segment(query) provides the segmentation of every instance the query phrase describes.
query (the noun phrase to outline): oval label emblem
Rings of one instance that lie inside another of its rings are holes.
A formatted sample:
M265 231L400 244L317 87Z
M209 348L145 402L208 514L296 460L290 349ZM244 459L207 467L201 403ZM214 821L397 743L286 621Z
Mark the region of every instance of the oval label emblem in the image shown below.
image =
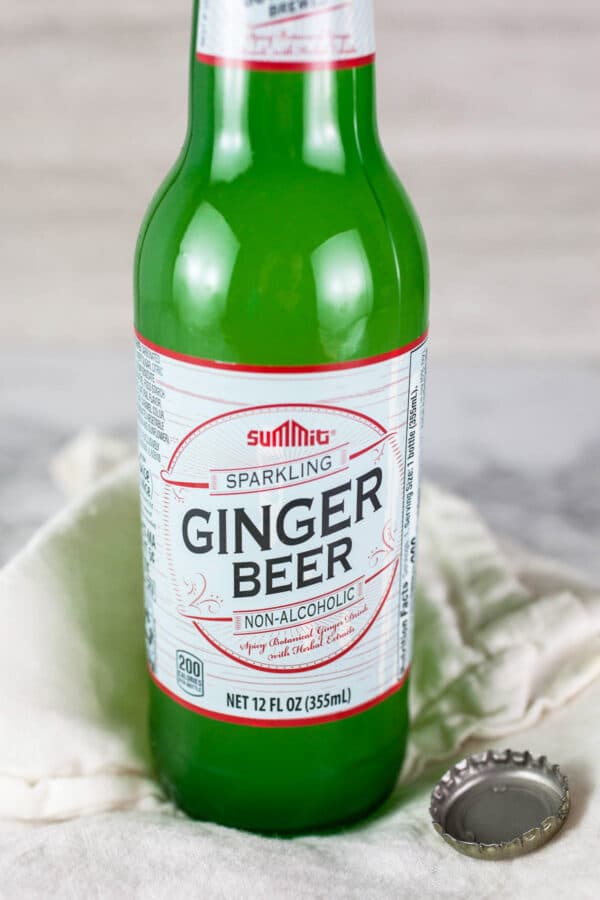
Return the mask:
M397 576L402 540L392 498L402 496L403 460L396 434L365 414L335 406L304 404L272 404L245 408L221 415L190 431L178 445L161 477L165 485L163 517L164 532L181 538L177 546L167 543L166 557L176 602L173 614L188 621L217 652L252 669L278 673L310 671L329 664L365 640L375 621L383 614ZM375 639L396 639L393 620Z

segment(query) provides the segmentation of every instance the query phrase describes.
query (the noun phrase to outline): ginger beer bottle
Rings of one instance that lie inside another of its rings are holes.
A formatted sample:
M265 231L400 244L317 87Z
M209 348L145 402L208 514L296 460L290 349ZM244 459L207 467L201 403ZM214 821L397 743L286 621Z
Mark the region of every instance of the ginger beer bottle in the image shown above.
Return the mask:
M158 772L169 795L189 815L261 832L290 833L340 824L364 815L392 791L402 762L408 730L407 689L411 658L419 457L426 356L427 272L423 239L412 208L381 149L375 120L373 19L370 0L201 0L194 5L189 129L181 156L155 198L140 233L135 275L140 457L147 651L151 685L151 739Z

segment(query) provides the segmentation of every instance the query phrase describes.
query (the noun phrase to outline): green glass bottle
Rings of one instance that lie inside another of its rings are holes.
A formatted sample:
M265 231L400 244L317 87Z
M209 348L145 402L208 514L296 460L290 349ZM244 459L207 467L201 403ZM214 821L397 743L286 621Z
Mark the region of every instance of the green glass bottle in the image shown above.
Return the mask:
M407 691L411 655L420 441L426 357L428 279L424 241L413 210L381 149L376 126L373 21L370 0L288 0L196 0L193 24L189 129L180 158L156 195L140 232L135 269L140 465L148 661L151 680L151 741L158 771L169 796L191 816L260 832L291 833L333 826L361 817L391 793L402 763L408 731Z

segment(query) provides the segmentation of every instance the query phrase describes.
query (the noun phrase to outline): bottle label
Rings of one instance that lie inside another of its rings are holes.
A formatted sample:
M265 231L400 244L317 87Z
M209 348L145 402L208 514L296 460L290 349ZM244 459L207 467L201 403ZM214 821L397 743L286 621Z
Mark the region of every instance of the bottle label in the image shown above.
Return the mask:
M214 719L267 726L313 724L341 718L369 708L401 688L407 676L411 657L420 450L426 359L425 339L386 356L337 365L278 369L224 364L184 357L153 345L138 336L137 353L141 491L148 663L156 685L180 704Z
M247 0L201 0L198 19L197 54L199 60L212 64L236 64L251 69L300 71L313 68L333 68L354 67L372 62L374 57L374 24L371 0Z

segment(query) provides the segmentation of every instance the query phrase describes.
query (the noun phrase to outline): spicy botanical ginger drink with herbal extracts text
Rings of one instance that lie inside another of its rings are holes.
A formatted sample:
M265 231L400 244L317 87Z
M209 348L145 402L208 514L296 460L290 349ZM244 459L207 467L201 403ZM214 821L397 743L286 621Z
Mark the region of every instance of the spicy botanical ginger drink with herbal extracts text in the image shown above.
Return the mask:
M285 833L325 827L352 820L380 803L393 788L402 762L408 730L407 695L411 658L420 450L426 361L427 273L423 240L415 215L380 146L375 118L373 13L370 0L196 0L193 24L189 129L181 156L155 198L140 232L135 273L139 432L147 652L151 683L151 740L158 770L168 794L190 815L252 830Z

